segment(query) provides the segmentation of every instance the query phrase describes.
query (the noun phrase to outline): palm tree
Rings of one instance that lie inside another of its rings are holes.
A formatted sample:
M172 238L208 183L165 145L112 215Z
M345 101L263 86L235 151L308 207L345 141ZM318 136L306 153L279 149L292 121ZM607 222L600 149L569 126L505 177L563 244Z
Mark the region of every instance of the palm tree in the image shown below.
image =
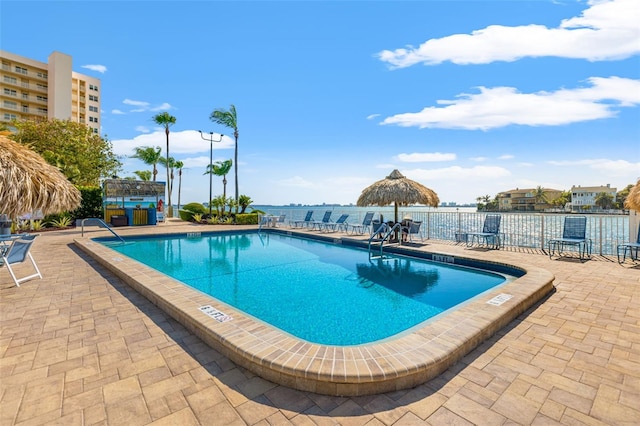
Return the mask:
M212 167L205 172L205 174L212 173L217 176L223 176L223 196L226 200L226 187L227 183L226 176L230 170L232 165L232 160L227 160L223 161L219 161L213 164Z
M245 195L240 195L238 201L238 203L241 208L240 214L244 214L246 209L253 201L249 196Z
M239 135L237 123L237 114L235 106L232 103L229 110L221 109L216 109L211 113L210 118L214 123L233 129L234 133L235 147L234 160L233 162L235 178L235 199L238 200L239 193L238 180L238 139ZM236 206L236 214L237 212L237 204Z
M165 158L161 157L159 161L163 166L169 170L169 179L167 185L168 185L168 189L169 199L171 195L173 190L174 174L174 170L176 167L176 161L173 157L169 157L169 162L167 167L167 161Z
M181 196L181 186L182 168L184 167L184 163L181 161L175 161L174 166L178 171L179 182L178 193L178 203L177 201L178 210L180 209L181 201L180 202Z
M160 161L161 155L161 147L152 147L145 146L134 148L134 155L129 158L136 158L148 165L153 165L153 181L156 181L157 169L157 165Z
M165 131L166 139L166 150L165 161L169 164L169 132L170 134L169 127L176 123L176 118L167 112L163 112L153 116L153 121L157 124L164 127ZM171 200L171 189L169 185L170 177L170 171L167 166L167 183L168 195L167 199L168 205L168 213L169 217L173 217L173 210Z
M613 204L614 200L614 196L610 194L605 192L601 192L596 195L595 200L595 205L601 208L602 209L610 209Z
M533 192L533 196L535 200L535 204L548 204L548 201L547 192L543 187L539 186L535 188ZM534 209L535 211L535 207L534 205Z
M146 181L150 181L152 176L152 172L148 170L139 170L141 171L136 171L132 172L140 179L138 180Z

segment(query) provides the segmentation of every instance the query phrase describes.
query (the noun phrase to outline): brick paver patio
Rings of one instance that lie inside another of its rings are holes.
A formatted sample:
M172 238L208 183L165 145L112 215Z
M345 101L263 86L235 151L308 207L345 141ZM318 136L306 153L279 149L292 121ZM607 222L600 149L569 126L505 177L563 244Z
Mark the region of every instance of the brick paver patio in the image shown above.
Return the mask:
M443 425L575 424L640 425L640 266L629 263L619 266L614 259L601 257L582 263L572 260L551 260L543 253L507 251L473 252L478 257L507 262L526 257L526 263L549 270L556 276L554 293L478 347L442 375L417 388L378 395L346 398L325 396L293 390L270 383L229 361L71 244L80 234L79 230L42 233L32 250L45 279L26 282L15 288L5 268L0 269L0 425L62 424L156 425ZM430 240L424 248L468 255L464 247ZM152 228L155 233L176 226L194 226L168 224ZM123 234L148 230L118 228ZM92 229L90 237L100 234ZM15 269L27 270L26 264Z

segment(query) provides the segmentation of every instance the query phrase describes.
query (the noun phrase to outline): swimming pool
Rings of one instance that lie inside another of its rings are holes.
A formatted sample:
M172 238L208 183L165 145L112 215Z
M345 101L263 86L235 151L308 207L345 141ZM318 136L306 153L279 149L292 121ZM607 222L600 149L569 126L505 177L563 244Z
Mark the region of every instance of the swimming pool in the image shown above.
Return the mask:
M460 247L431 243L421 248L397 249L404 254L411 254L444 263L469 266L496 271L520 271L523 275L510 282L489 290L474 299L393 337L367 344L344 346L315 344L295 337L233 308L158 271L119 253L91 239L80 237L74 240L75 246L92 259L91 263L104 267L107 273L115 275L228 359L269 381L297 389L321 394L345 396L366 395L411 388L427 381L441 373L544 297L553 290L553 275L545 270L522 262L522 256L517 260L502 252L473 252ZM329 235L315 235L311 232L275 229L268 233L298 234L336 244L366 247L366 241L357 237L338 234ZM192 233L194 229L213 229L186 224L163 227L122 229L126 240L135 235ZM212 228L232 236L242 230L255 231L255 226L218 227ZM167 260L176 254L169 252Z
M127 244L106 242L111 248L286 332L309 342L327 345L358 345L385 339L407 330L494 287L514 279L502 274L423 260L415 257L395 255L382 259L372 259L366 249L282 234L265 234L252 232L233 234L201 234L194 236L151 237L130 239Z

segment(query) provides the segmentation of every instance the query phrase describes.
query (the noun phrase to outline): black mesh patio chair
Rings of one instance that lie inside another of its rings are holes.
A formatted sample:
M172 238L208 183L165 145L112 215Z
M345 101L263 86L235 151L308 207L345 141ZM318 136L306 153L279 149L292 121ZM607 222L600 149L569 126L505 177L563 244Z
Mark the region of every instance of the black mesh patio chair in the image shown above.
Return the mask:
M564 218L563 233L561 238L552 239L548 241L549 253L550 258L557 253L558 256L562 256L567 247L573 247L577 248L580 260L582 261L590 258L591 252L591 240L586 237L586 226L587 218L584 216L568 216Z
M498 249L501 245L500 227L501 219L501 215L497 214L486 214L482 232L470 233L467 234L467 247L471 247L475 245Z

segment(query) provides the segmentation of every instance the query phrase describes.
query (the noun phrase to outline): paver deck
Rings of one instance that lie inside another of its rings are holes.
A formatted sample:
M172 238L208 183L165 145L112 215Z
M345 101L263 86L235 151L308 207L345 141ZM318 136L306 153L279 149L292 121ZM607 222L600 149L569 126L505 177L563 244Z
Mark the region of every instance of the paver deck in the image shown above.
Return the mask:
M14 286L7 271L0 269L0 425L74 424L255 425L415 425L468 424L491 425L524 424L640 424L640 266L629 263L620 266L613 258L598 257L583 263L571 259L555 260L535 251L474 251L473 256L507 263L521 261L551 271L555 276L555 292L494 335L441 375L413 389L360 397L334 397L294 390L267 381L242 368L214 350L72 244L81 235L79 230L43 232L31 250L45 278ZM187 231L213 229L171 222L157 227L118 228L118 233L159 232L179 226ZM446 242L425 241L429 250L469 254L466 248ZM92 230L86 236L102 235L103 231Z

